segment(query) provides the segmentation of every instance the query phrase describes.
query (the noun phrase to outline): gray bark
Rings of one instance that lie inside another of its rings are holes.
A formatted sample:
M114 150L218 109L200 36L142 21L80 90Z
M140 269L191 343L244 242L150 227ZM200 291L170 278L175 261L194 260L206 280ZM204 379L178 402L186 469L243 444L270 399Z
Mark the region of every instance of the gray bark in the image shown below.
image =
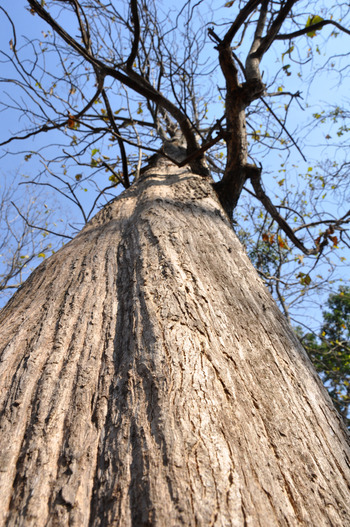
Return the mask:
M244 253L207 179L163 161L143 175L140 181L100 212L72 242L42 264L0 313L1 449L0 471L1 526L135 526L350 526L349 451L345 430L311 364Z

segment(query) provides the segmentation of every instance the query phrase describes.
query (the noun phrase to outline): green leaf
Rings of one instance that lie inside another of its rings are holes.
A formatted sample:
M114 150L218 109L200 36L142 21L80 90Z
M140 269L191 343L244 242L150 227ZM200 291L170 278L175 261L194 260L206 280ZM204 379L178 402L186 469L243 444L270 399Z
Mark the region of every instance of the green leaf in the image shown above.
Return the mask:
M302 285L306 285L306 286L310 285L311 281L312 281L310 275L300 272L297 276L297 277Z
M305 27L310 27L324 20L323 18L317 15L310 15L308 18L307 22ZM317 35L315 30L313 30L309 32L308 31L307 36L310 36L308 37L312 38Z
M92 150L91 155L92 156L93 156L100 151L98 150L100 149L96 148Z
M282 53L282 63L284 60L285 55L287 55L288 53L289 57L291 53L294 49L294 45L291 45L286 52Z
M38 257L45 258L46 257L45 253L40 253L39 252Z

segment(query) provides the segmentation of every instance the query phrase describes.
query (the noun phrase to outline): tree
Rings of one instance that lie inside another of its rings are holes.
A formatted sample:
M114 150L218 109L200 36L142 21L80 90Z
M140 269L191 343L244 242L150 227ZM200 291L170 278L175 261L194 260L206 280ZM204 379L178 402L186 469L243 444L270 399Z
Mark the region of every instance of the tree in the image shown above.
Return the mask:
M35 267L35 262L45 257L47 253L51 254L60 247L55 239L51 236L50 225L54 221L52 212L47 205L41 209L39 193L35 194L26 186L25 191L25 199L22 193L18 191L18 178L14 177L9 185L3 178L1 187L0 206L0 259L0 300L2 306L13 291L18 289L30 272L31 266ZM66 234L59 235L68 238ZM39 223L43 226L38 227Z
M238 3L227 27L203 31L196 21L195 6L186 1L170 31L156 3L131 1L123 6L99 1L40 2L29 0L30 12L50 25L47 48L39 52L34 42L29 60L23 60L13 20L10 60L20 74L13 83L37 105L25 107L25 116L33 121L30 128L4 141L4 146L41 134L62 132L66 146L48 162L40 149L44 171L67 188L69 198L81 207L77 190L82 181L95 181L98 191L94 205L117 185L124 185L124 192L104 206L73 240L39 266L1 312L1 441L3 445L1 490L4 525L348 525L349 450L346 430L300 344L258 277L232 229L232 213L249 179L255 194L282 231L304 254L320 256L337 228L343 236L347 219L344 215L331 222L312 248L298 237L262 188L262 171L248 156L246 115L255 101L263 101L266 89L259 65L273 43L303 37L328 25L349 32L336 20L317 17L305 23L304 3L295 1L273 2L253 0ZM207 126L205 119L210 98L200 99L199 85L211 70L199 59L207 33L215 45L225 83L225 110ZM221 178L212 179L209 167L219 170L214 156L216 150L219 159L226 148L226 167ZM234 39L248 38L245 66L232 48ZM57 53L58 62L48 74L43 62L51 51ZM119 153L108 159L104 144L118 145ZM178 49L173 30L179 29L187 47ZM97 182L106 169L110 182L109 189ZM85 167L69 181L69 165ZM62 176L52 170L55 160L62 165ZM144 164L141 150L154 153ZM43 184L44 172L32 181Z
M350 337L349 333L350 323L350 289L347 287L341 287L337 293L330 295L327 304L329 311L323 313L323 323L319 337L312 333L303 334L299 327L301 340L307 352L326 386L337 409L341 414L348 425L350 424L349 415L349 411L350 397L349 392L350 380L349 376L350 372Z

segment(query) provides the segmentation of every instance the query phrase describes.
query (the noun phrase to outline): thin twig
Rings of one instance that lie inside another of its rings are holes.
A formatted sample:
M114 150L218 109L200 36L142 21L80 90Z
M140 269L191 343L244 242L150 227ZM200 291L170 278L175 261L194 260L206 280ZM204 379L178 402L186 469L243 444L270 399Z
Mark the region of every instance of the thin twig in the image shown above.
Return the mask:
M39 227L31 224L28 222L27 218L24 217L18 208L15 204L15 203L11 201L11 203L15 208L18 213L23 220L24 220L28 227L43 231L54 235L57 236L66 238L70 239L74 239L71 236L59 233L57 233L46 228Z
M300 148L295 141L285 126L275 113L270 106L262 97L259 98L272 114L290 139L299 152L305 162L307 162L307 160Z

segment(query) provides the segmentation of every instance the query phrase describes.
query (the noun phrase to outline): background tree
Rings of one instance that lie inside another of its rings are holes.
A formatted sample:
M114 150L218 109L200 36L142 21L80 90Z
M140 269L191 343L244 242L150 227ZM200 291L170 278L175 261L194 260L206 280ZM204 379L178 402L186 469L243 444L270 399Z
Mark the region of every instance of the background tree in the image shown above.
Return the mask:
M18 289L41 259L54 253L63 244L57 241L57 237L52 236L53 232L51 229L57 225L54 220L53 211L42 203L40 197L27 187L24 193L18 188L19 178L12 178L10 184L6 183L4 176L0 188L0 201L0 299L1 307L5 304L6 300ZM62 226L62 220L57 220ZM66 237L62 232L61 236Z
M349 392L350 380L350 338L349 334L350 322L350 289L347 287L341 287L337 293L330 295L327 305L329 311L323 311L323 318L324 321L319 336L311 333L304 334L300 331L301 340L315 366L327 388L337 409L343 416L348 425L350 424L349 417L349 412L350 396Z
M203 19L207 4L186 2L169 21L156 2L28 1L29 13L47 23L42 39L21 45L14 20L2 9L13 35L3 56L14 67L15 75L2 80L13 84L2 109L20 112L22 128L2 142L3 148L51 133L51 141L24 154L27 164L38 158L42 168L32 179L33 184L54 187L78 207L86 223L97 206L108 203L69 244L42 264L1 312L2 440L4 475L0 483L3 500L3 523L33 525L186 525L257 524L266 525L349 524L349 472L347 434L304 353L256 275L233 232L231 218L244 191L259 203L257 225L263 220L253 244L277 244L277 264L308 257L314 267L340 239L347 241L348 212L343 210L332 216L322 214L322 206L309 219L300 201L293 208L288 187L283 203L277 207L264 188L256 144L262 132L267 149L295 148L302 154L295 135L288 131L286 116L301 94L283 89L279 75L290 75L291 64L279 64L276 71L262 75L263 58L273 47L290 58L297 41L300 63L316 31L337 30L349 33L345 19L349 8L339 3L319 14L312 11L318 2L252 0L225 4L228 20L208 10L209 25ZM89 184L98 190L86 209L80 197ZM219 93L224 102L220 115L213 115L210 106ZM283 116L265 98L284 97ZM299 285L310 287L310 272L298 272ZM118 186L126 188L113 202L108 202ZM208 77L219 82L203 88Z

